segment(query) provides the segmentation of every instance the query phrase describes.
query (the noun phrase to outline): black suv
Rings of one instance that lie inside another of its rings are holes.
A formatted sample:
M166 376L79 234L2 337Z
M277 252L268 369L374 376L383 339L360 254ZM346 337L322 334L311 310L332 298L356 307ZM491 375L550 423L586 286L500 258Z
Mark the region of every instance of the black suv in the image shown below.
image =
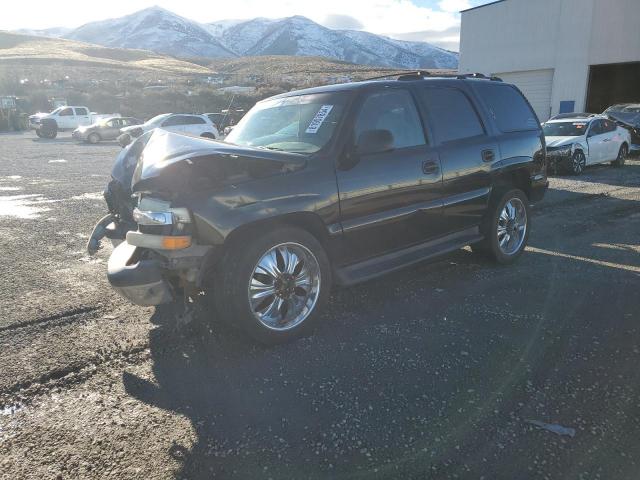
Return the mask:
M541 200L547 188L544 138L536 114L518 89L495 78L428 78L412 74L393 80L334 85L287 93L259 102L241 121L223 143L160 131L150 132L122 152L119 170L131 170L118 188L137 197L135 209L112 218L133 224L124 241L113 251L107 268L110 284L135 304L154 305L173 301L179 294L188 300L204 292L214 300L216 315L242 328L258 340L271 344L295 337L312 326L333 285L351 285L469 245L501 263L512 263L523 252L531 229L530 203Z

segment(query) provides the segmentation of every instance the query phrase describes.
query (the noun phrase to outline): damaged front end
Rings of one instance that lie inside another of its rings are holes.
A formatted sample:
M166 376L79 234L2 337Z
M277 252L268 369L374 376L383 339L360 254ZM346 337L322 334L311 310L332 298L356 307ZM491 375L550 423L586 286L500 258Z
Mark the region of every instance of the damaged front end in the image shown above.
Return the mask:
M306 162L302 156L253 148L238 147L205 139L194 138L157 130L147 140L138 158L131 180L131 193L134 199L131 213L132 227L128 229L124 240L113 252L108 264L108 280L114 288L133 303L140 305L157 305L171 302L181 295L187 300L202 290L208 267L220 254L222 246L221 236L216 236L212 221L203 221L201 211L208 204L219 204L217 194L228 199L236 187L243 183L284 173L303 167Z

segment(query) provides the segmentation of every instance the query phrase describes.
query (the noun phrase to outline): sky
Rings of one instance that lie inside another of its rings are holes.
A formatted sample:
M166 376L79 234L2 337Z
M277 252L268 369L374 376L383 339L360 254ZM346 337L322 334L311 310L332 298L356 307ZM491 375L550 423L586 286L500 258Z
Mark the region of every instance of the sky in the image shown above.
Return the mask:
M30 0L21 2L10 1L11 7L5 7L0 18L0 29L6 30L27 29L41 29L55 27L76 27L92 21L120 17L151 6L157 5L189 19L204 23L227 19L246 19L258 17L278 18L301 14L329 28L343 28L363 30L406 40L426 41L448 49L457 50L459 42L460 16L458 11L488 3L492 0L324 0L313 2L306 0L111 0L105 1L98 0Z

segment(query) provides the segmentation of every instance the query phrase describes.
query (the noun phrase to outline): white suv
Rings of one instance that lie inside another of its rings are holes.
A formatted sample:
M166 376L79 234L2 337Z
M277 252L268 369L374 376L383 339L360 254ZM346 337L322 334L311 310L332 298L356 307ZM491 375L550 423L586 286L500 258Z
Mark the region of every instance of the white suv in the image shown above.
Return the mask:
M615 166L620 167L624 165L631 143L629 131L617 125L614 121L602 116L583 114L576 114L572 116L562 115L551 119L543 125L547 148L547 158L550 166L557 171L558 167L575 175L579 175L587 165L610 162Z
M191 136L202 137L213 139L219 139L220 135L216 127L206 115L194 114L173 114L172 113L157 115L143 124L122 128L119 140L121 144L126 145L133 139L155 128L160 128L164 130Z

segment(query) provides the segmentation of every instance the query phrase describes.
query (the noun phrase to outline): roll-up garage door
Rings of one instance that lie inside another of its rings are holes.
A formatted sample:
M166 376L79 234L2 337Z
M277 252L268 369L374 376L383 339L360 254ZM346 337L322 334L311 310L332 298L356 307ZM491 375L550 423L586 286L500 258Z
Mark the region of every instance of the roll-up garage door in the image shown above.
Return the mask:
M541 122L548 120L550 116L553 79L554 69L546 69L544 70L536 70L512 72L495 73L494 75L502 78L505 82L514 84L523 92L535 111Z

